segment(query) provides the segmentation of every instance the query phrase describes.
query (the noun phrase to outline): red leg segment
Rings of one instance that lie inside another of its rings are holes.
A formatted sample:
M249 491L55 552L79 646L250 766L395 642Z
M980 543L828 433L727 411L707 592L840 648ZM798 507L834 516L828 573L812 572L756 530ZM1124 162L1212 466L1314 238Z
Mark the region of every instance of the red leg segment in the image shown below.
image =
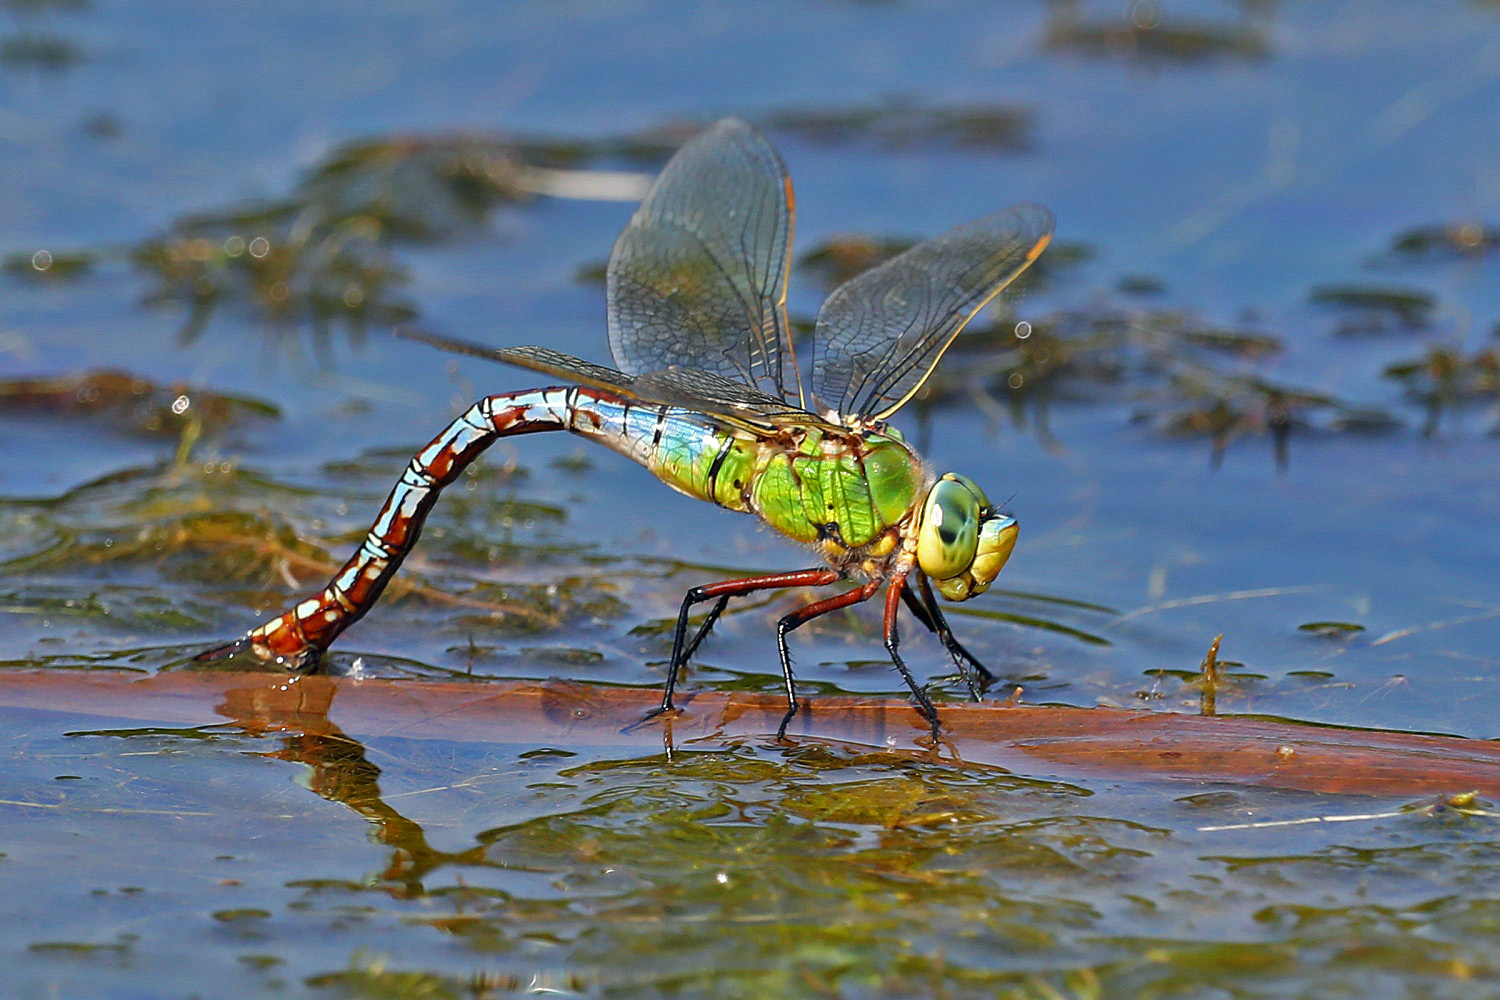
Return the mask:
M944 646L969 689L972 700L979 701L984 691L994 679L994 675L956 639L934 595L928 578L923 574L918 577L922 598L917 597L910 585L902 589L901 597L918 621L937 636Z
M813 603L787 615L778 622L777 637L788 701L788 709L782 720L777 733L778 739L784 738L786 727L798 711L794 679L786 636L789 632L811 620L824 614L859 603L871 597L879 588L882 580L872 579L866 583L842 594Z
M804 586L823 586L836 582L842 575L830 567L816 567L810 569L723 581L693 588L684 597L675 631L673 651L662 704L647 717L673 709L672 698L681 669L696 650L731 598L764 590ZM715 598L717 602L691 642L684 648L689 614L695 604Z

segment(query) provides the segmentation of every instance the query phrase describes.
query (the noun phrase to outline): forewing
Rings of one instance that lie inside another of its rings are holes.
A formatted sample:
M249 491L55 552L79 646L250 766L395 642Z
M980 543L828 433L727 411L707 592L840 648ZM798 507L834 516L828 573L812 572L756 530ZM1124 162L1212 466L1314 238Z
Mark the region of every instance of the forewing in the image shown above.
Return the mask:
M925 382L950 344L977 312L1037 258L1051 239L1053 219L1045 207L1023 202L919 244L835 289L818 314L812 366L812 391L820 404L846 415L884 419L905 404Z
M724 118L683 146L662 171L615 245L608 269L608 320L611 352L618 367L633 376L677 366L705 370L801 405L801 391L788 334L784 303L792 233L792 197L789 177L778 154L762 135L740 120Z

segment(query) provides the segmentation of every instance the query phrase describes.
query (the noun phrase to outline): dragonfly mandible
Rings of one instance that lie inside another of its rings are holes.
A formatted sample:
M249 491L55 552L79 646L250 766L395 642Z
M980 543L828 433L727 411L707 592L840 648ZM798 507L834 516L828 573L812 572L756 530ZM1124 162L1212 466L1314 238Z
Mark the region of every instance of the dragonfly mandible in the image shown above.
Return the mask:
M795 357L784 305L794 226L791 182L779 154L762 134L738 119L723 119L688 141L665 166L614 246L607 273L607 319L613 369L542 347L489 348L445 338L417 335L439 347L509 363L558 379L562 385L488 396L455 420L409 462L358 550L320 593L198 659L216 659L242 651L289 669L313 669L335 638L372 608L414 544L442 489L498 437L563 429L630 457L679 492L754 516L821 557L816 567L694 586L682 600L659 714L671 710L679 675L733 597L764 590L855 582L851 589L790 612L778 621L777 640L788 707L776 735L783 737L799 706L786 636L815 617L865 601L884 588L884 646L935 735L938 712L900 655L897 616L902 604L943 643L976 701L993 676L953 635L933 592L964 602L989 588L1016 544L1018 525L965 476L933 473L887 419L917 394L949 346L977 312L1031 264L1049 244L1054 220L1040 205L1017 204L919 244L833 290L817 317L806 390ZM690 639L689 620L695 606L713 602Z

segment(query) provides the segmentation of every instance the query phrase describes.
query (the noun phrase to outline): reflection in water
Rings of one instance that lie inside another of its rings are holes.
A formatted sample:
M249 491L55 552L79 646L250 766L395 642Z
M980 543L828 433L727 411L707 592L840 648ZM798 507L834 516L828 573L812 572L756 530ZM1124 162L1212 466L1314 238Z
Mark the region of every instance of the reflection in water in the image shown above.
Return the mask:
M384 801L379 784L380 768L369 760L362 743L341 733L331 722L326 731L288 733L282 736L283 748L267 755L305 765L311 769L307 787L322 798L348 807L371 824L376 841L392 849L389 861L377 876L388 891L401 898L416 898L428 892L423 880L436 870L448 864L469 865L485 863L481 845L462 852L443 852L430 846L423 828Z
M1284 950L1367 929L1372 909L1325 903L1351 872L1401 880L1403 872L1474 866L1486 852L1454 838L1476 819L1432 806L1326 818L1352 820L1340 847L1309 833L1280 833L1276 842L1258 841L1265 826L1212 822L1216 817L1307 814L1317 803L1281 803L1235 792L1189 795L1174 803L1153 792L1113 787L1106 807L1094 788L919 761L895 761L885 752L808 743L778 750L741 745L635 758L557 756L536 778L523 817L475 834L477 846L456 852L433 851L420 827L381 800L377 769L357 741L316 722L310 710L248 723L319 728L288 737L278 757L313 767L312 789L364 816L393 854L373 884L343 883L345 893L379 892L424 905L408 922L440 932L485 965L483 972L460 975L378 960L317 977L321 984L367 989L515 989L527 984L563 990L677 991L708 975L757 995L795 995L811 981L843 994L877 981L882 995L932 995L960 968L969 986L1045 997L1075 987L1128 996L1135 987L1191 995L1235 967L1250 981L1284 972ZM1437 907L1426 895L1408 893L1407 925L1452 927L1493 918L1493 907ZM1035 961L1065 949L1083 949L1056 975L1035 972ZM1437 947L1447 961L1481 971L1479 953L1445 943ZM1396 832L1423 842L1411 849L1382 846ZM1261 899L1271 891L1282 901L1270 925ZM1431 964L1434 948L1418 947L1407 958ZM443 885L438 876L449 863L464 868ZM1152 957L1138 954L1142 940L1155 941ZM1133 886L1133 901L1120 899L1119 884Z
M254 737L280 733L282 748L264 755L304 765L311 770L305 785L321 798L347 807L371 824L374 840L392 850L378 877L378 887L398 898L413 899L427 895L426 878L448 864L466 866L486 863L482 845L458 852L444 852L431 847L423 827L384 801L380 785L381 768L371 761L364 744L344 733L327 715L337 689L301 686L294 698L282 698L262 686L231 687L215 710Z
M1137 986L1176 996L1210 995L1228 967L1248 984L1273 986L1302 947L1338 949L1386 924L1403 928L1401 967L1457 983L1494 972L1489 945L1497 908L1493 807L1469 795L1416 803L1294 794L1219 782L1031 778L991 767L811 738L780 746L760 738L691 739L714 725L690 714L676 721L680 741L670 758L651 746L656 734L621 733L619 715L637 716L653 692L568 685L518 687L497 699L485 687L167 675L150 679L83 677L71 682L70 719L162 716L173 724L80 729L58 739L56 716L11 712L33 686L61 704L59 678L7 678L6 722L20 749L1 789L9 855L30 860L63 831L84 838L85 869L8 871L52 912L103 884L108 916L91 939L39 931L25 964L119 957L141 965L185 942L211 944L356 995L487 995L533 988L643 995L693 994L710 981L755 996L806 996L809 982L837 995L940 996L949 986L984 995L1049 996L1070 984L1096 984L1100 996L1130 995ZM1122 722L1120 745L1100 757L1176 759L1193 740L1143 735L1157 715L1036 710L1029 717ZM359 829L289 800L287 768L258 766L267 758L309 769L303 785L367 823L377 848L367 850ZM1020 712L990 712L1036 762L1084 742L1062 729L1017 739ZM1262 775L1296 767L1308 741L1283 760L1232 739L1220 745ZM845 703L822 724L875 733L874 717ZM1384 953L1344 950L1339 971L1392 969ZM1268 722L1188 718L1193 728L1272 732ZM1393 739L1449 754L1485 752L1482 742ZM1327 769L1328 773L1368 781L1400 758ZM1321 738L1374 745L1381 735L1327 729ZM249 740L200 723L213 710ZM759 719L773 728L779 708L767 697ZM917 734L922 722L907 705L894 705ZM462 845L446 851L433 845L437 831ZM141 862L148 844L170 861ZM1384 890L1379 907L1364 898L1372 885ZM158 808L141 816L142 788Z

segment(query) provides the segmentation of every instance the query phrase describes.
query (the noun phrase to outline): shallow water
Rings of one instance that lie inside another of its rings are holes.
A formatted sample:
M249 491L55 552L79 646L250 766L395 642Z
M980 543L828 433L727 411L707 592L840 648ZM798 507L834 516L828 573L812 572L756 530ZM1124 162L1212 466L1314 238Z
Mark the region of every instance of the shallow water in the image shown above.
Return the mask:
M767 129L797 183L799 252L923 236L1019 199L1042 201L1059 217L1057 241L1020 301L970 334L901 423L937 466L969 473L1021 519L1021 544L994 593L952 611L963 640L1028 701L1198 711L1197 669L1215 634L1228 672L1217 711L1495 740L1497 728L1500 370L1500 10L1492 4L1261 4L734 4L321 6L5 4L0 21L0 655L6 669L167 671L316 587L356 541L409 454L480 394L528 387L533 377L393 338L397 321L492 344L535 343L607 361L599 269L641 183L698 123L735 113ZM0 883L10 901L0 947L20 995L576 995L1471 996L1496 982L1496 819L1401 800L1330 797L1226 785L1043 779L814 744L621 757L619 748L247 731L210 712L197 727L159 729L58 709L0 709L8 750L0 794ZM805 565L808 558L746 520L676 495L615 456L549 434L502 442L441 503L404 580L335 650L338 671L397 677L549 678L646 687L660 683L682 591L712 578ZM803 692L902 696L869 611L811 624L793 637ZM690 672L696 688L778 690L772 623L793 604L785 596L726 615ZM792 316L810 320L830 282L826 253L793 271ZM910 660L944 698L962 696L937 643L911 635ZM1322 816L1379 818L1206 832L1201 827ZM337 246L297 239L338 228Z

